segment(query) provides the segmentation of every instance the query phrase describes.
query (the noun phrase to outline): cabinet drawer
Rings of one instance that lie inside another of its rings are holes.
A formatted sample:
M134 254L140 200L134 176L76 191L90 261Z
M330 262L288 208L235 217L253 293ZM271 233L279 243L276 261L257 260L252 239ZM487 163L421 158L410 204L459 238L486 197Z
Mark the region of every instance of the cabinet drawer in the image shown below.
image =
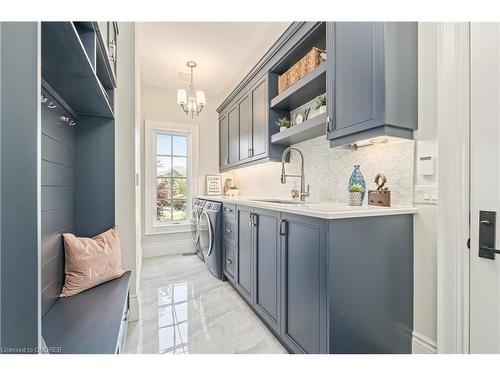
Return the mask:
M236 245L236 225L234 220L230 220L226 219L223 222L223 235L224 241L228 242L233 245Z
M224 242L224 253L223 251L224 257L224 271L226 275L232 279L234 279L235 256L236 250L235 252L235 247L229 243L225 241Z
M223 209L224 219L226 220L230 220L234 221L236 217L235 213L236 209L235 205L231 204L228 204L224 203L223 205Z

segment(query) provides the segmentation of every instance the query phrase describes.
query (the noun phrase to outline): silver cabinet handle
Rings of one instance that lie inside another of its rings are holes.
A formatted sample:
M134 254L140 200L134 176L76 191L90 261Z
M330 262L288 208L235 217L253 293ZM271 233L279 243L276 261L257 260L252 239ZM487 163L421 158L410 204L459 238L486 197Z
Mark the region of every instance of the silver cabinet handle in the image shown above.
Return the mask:
M234 212L232 211L234 210L224 207L224 211L230 213Z
M227 258L226 259L226 263L228 264L232 264L232 260Z
M283 219L284 220L281 220L279 228L279 235L282 236L286 236L287 234L287 221Z
M115 57L116 47L115 43L112 39L110 42L109 40L109 52L110 60L114 62L115 61Z
M329 133L330 131L330 118L331 117L327 116L326 121L326 132Z
M228 233L229 233L233 232L228 228L227 228L224 230Z
M252 225L253 227L257 227L258 223L258 214L253 213L252 216Z

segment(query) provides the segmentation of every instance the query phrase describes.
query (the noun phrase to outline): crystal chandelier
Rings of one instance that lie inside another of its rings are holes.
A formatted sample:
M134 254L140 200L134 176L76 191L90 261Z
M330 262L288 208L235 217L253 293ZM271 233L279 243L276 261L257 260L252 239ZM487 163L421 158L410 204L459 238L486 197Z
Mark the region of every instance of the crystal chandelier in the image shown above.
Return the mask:
M206 105L206 98L204 92L201 90L195 91L194 82L194 77L193 70L197 65L197 63L193 61L188 61L186 65L190 68L190 84L188 90L182 89L178 89L177 94L177 102L181 107L188 117L190 115L193 120L194 118L194 114L198 115Z

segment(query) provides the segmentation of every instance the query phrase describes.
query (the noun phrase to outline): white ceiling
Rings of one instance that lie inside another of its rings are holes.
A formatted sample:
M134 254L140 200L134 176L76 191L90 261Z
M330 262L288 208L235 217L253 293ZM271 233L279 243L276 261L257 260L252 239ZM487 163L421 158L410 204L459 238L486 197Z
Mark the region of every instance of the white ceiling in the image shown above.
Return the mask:
M180 69L185 69L187 60L197 61L198 66L195 70L195 88L204 90L207 96L220 100L225 98L266 52L291 23L285 22L148 22L138 24L138 47L140 59L141 84L169 89L187 88L188 82L176 79L176 72Z

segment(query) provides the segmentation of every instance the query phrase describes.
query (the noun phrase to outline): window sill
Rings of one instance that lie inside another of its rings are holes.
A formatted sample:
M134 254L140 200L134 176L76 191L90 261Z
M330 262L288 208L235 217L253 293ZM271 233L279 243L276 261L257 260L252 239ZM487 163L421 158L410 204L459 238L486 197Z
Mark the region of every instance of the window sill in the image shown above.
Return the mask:
M174 233L183 233L192 232L191 224L188 222L182 222L184 223L174 224L157 225L145 229L145 235L171 234Z

